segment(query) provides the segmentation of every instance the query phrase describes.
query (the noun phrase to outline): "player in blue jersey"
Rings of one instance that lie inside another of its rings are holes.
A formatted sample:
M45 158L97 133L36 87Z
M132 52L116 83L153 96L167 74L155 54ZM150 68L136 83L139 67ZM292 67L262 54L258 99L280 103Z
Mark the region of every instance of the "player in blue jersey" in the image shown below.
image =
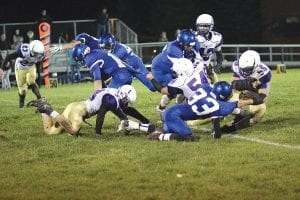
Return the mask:
M90 69L93 74L94 78L95 90L102 88L102 72L111 77L112 77L108 87L113 88L118 88L123 85L132 83L133 75L140 73L135 70L134 68L123 62L117 57L113 54L105 51L101 49L95 49L91 51L89 47L83 44L77 44L73 50L73 57L76 61ZM149 126L151 121L137 111L134 107L123 107L125 113L137 119L145 126Z
M134 73L138 73L130 66L123 62L118 58L114 55L103 50L98 48L98 49L91 50L87 45L83 44L77 44L73 49L73 53L72 55L75 60L82 65L88 68L92 73L94 78L95 90L103 88L102 87L101 79L102 81L101 72L103 72L112 78L112 79L108 86L111 88L117 88L123 85L132 83L133 75Z
M133 67L138 73L134 75L134 76L142 82L148 89L152 91L157 91L149 80L147 80L146 76L149 72L146 68L141 58L136 55L130 47L117 41L114 35L108 33L103 35L99 38L99 46L106 51L113 54L129 65Z
M152 61L151 71L155 79L165 88L176 76L172 68L174 62L180 58L197 59L201 59L201 58L197 51L196 41L194 33L188 30L182 30L179 34L176 40L169 43L163 48L162 52L157 55ZM163 111L166 107L172 98L176 98L169 95L163 95L159 107L158 105L158 110Z
M21 109L24 105L27 89L30 88L37 98L37 99L41 99L41 95L37 83L35 82L37 77L36 68L40 65L44 58L44 54L45 48L42 42L38 40L34 40L29 43L21 44L19 48L14 52L10 53L5 59L2 64L0 68L0 77L2 73L2 70L7 64L10 60L16 59L15 64L15 72L16 80L19 92L19 106Z
M177 77L172 80L166 87L163 87L159 82L154 79L154 77L149 75L148 78L153 84L156 88L159 91L163 94L165 94L175 96L179 94L183 94L185 98L188 98L195 93L202 84L209 84L210 82L205 70L205 68L202 62L194 62L194 65L189 59L185 58L180 58L173 63L172 69L176 74Z
M148 135L148 138L152 140L169 141L167 140L188 141L194 141L194 137L191 130L185 122L186 120L190 120L211 118L214 128L212 134L213 138L220 138L221 136L220 118L228 115L232 113L236 109L235 113L241 112L241 110L236 108L243 105L236 101L234 102L226 102L232 95L232 88L230 84L224 81L220 81L222 82L216 82L212 88L210 84L203 84L188 100L188 101L181 104L176 104L166 109L163 116L164 118L164 124L162 132L158 130Z
M81 43L86 45L90 47L91 50L99 48L98 41L96 38L86 33L81 33L77 35L76 35L75 39L72 41L68 43L60 44L51 45L50 50L51 53L53 54L63 50L74 48L76 44L80 44Z

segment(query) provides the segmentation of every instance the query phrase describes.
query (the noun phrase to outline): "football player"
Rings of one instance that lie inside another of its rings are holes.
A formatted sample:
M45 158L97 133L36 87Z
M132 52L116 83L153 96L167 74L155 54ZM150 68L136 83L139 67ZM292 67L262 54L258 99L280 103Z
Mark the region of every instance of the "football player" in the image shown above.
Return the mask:
M60 114L52 108L45 98L41 99L43 100L33 101L29 104L32 106L36 106L39 113L42 113L42 119L45 133L49 135L61 134L64 130L71 135L78 135L81 127L82 122L87 118L89 118L92 116L97 115L95 132L99 136L102 132L102 128L106 113L109 111L113 112L121 121L119 127L118 131L122 130L125 133L132 129L140 129L144 131L148 131L143 127L140 128L138 123L133 121L128 120L126 115L121 108L121 105L135 102L136 98L136 91L132 86L128 85L124 85L118 89L110 88L106 88L95 91L87 100L80 102L74 102L69 104L65 109L62 114Z
M185 122L186 120L190 120L211 118L214 128L211 135L215 138L221 138L220 118L228 115L234 112L235 113L241 112L241 110L236 108L244 105L236 101L234 102L227 102L232 95L232 88L230 84L224 81L220 81L222 82L216 82L212 88L210 84L202 84L198 89L192 96L188 98L188 101L180 104L176 104L166 109L163 115L164 120L163 131L157 130L152 133L148 135L148 139L153 140L167 141L171 140L184 141L194 141L194 137L190 128Z
M223 39L222 34L219 33L215 31L213 31L214 24L214 20L212 16L208 14L202 14L197 18L196 23L196 27L197 29L196 34L196 38L200 45L200 53L203 59L204 63L207 68L208 73L210 78L212 82L213 83L217 81L217 77L215 73L220 73L223 59L222 50L221 48L223 43ZM216 64L212 71L212 68L210 64L211 60L214 55L216 56Z
M73 58L80 64L85 66L90 69L93 74L94 78L95 90L102 88L102 71L107 75L113 77L108 85L109 88L119 88L120 86L128 84L129 85L132 83L133 75L140 73L127 64L123 62L117 57L115 55L98 48L91 51L89 47L84 44L77 44L73 49ZM141 114L139 111L132 107L127 107L123 107L125 113L137 119L142 123L148 126L150 125L150 120Z
M235 119L233 124L232 124L231 128L225 127L226 131L231 132L236 131L234 130L245 128L253 125L259 122L262 118L266 112L266 100L269 95L270 87L270 83L272 75L270 70L268 66L261 62L260 56L257 51L251 50L247 50L241 55L239 59L233 62L232 69L233 74L232 79L232 84L234 91L233 100L244 99L249 106L249 111L253 114L251 118L241 118L239 117Z
M118 58L114 55L103 50L98 48L98 49L91 50L87 45L83 44L77 44L73 49L72 55L75 61L76 61L83 66L87 67L92 72L94 79L95 90L102 88L102 84L101 79L102 81L101 73L102 71L106 74L113 77L108 86L111 88L117 88L123 85L132 83L133 75L131 74L138 73L132 67L123 62Z
M201 59L200 55L197 49L196 41L194 33L189 30L182 30L177 37L177 39L169 43L163 48L162 52L153 58L152 63L151 71L155 79L165 88L176 76L176 75L172 69L172 67L175 61L181 58L187 58L193 60L197 59ZM175 98L175 96L167 95L163 95L160 102L159 106L157 108L158 111L162 112L166 107L169 103L171 99Z
M37 98L37 99L41 99L41 95L37 83L35 82L37 77L36 68L40 65L44 58L44 54L45 48L42 42L38 40L34 40L29 43L24 43L20 45L16 51L7 55L2 64L0 71L0 76L3 72L2 70L12 59L16 59L15 64L15 75L18 88L19 92L19 106L20 108L24 107L25 98L27 89L30 88Z
M146 76L149 72L146 68L141 58L136 55L130 47L117 41L114 35L108 33L103 35L99 38L99 47L106 51L113 54L126 63L134 68L139 73L135 74L135 77L141 81L148 89L152 91L157 91L149 80L147 80Z
M149 80L151 80L156 89L162 93L162 94L171 95L176 96L174 95L183 94L185 98L189 98L195 92L199 89L202 84L209 84L210 82L208 77L206 73L202 62L196 62L193 64L189 59L185 58L180 58L173 63L172 70L176 73L177 77L177 78L173 79L166 87L163 87L159 82L155 80L153 76L148 76Z

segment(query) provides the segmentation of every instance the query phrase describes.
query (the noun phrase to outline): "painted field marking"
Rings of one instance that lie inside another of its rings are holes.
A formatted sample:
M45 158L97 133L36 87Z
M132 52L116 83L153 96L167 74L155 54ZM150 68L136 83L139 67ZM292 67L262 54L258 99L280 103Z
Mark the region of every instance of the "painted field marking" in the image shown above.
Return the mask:
M285 144L283 144L275 142L263 140L256 138L252 138L238 135L234 135L230 134L227 136L234 138L244 140L250 141L263 144L271 145L279 147L282 147L290 149L296 149L300 150L300 146L296 146Z
M252 138L238 135L234 134L224 134L226 135L222 135L222 137L231 137L237 139L245 140L258 143L264 144L271 145L279 147L282 147L290 149L296 149L300 150L300 146L296 146L285 144L278 143L270 141L263 140L256 138ZM205 128L195 129L197 128L189 127L194 130L199 130L205 133L210 133L211 129Z

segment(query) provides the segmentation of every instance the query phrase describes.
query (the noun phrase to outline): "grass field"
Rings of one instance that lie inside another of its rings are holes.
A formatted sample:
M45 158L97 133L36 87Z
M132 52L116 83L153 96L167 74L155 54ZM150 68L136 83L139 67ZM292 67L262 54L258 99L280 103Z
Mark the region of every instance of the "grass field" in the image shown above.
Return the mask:
M44 136L40 114L35 114L33 108L18 109L18 97L16 88L8 92L0 91L0 199L145 199L149 200L162 199L300 199L300 70L291 69L285 74L273 74L270 96L267 103L268 108L267 113L262 122L254 127L239 131L236 136L225 136L218 140L211 139L208 133L202 132L200 127L194 127L194 134L201 138L195 143L148 141L145 134L137 132L130 136L125 136L115 131L118 121L112 114L108 115L105 121L103 135L99 138L95 138L93 128L86 125L81 129L83 136L76 138L63 134L55 136ZM86 99L93 90L93 83L82 83L71 85L61 85L57 88L50 89L42 88L41 93L48 98L57 111L62 112L68 103ZM148 116L156 125L161 126L155 107L160 99L160 94L148 92L139 82L133 82L139 95L135 107ZM221 74L220 80L229 80L230 74ZM34 99L33 94L29 91L26 101ZM88 121L94 124L95 117ZM209 123L204 128L212 128Z

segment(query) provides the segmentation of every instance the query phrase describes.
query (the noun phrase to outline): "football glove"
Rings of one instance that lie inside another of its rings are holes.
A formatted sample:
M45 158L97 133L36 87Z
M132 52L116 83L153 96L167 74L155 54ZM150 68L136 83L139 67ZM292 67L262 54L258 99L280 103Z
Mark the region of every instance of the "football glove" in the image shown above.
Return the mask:
M54 54L61 51L62 49L62 45L60 44L58 45L52 45L50 46L50 50L51 54Z

